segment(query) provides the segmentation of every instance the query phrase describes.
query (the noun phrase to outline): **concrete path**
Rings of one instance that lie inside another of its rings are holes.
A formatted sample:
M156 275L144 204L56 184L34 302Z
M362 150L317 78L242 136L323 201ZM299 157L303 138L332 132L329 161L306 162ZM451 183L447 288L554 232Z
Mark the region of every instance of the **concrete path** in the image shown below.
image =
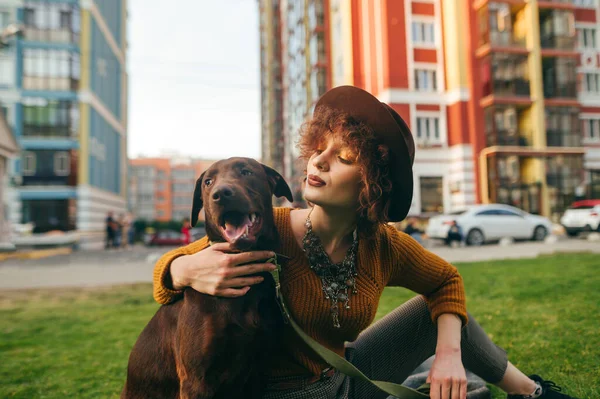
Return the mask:
M67 255L61 255L43 259L31 260L12 259L0 262L0 290L49 287L73 287L96 286L144 282L151 282L154 262L170 248L151 248L137 247L131 250L77 252ZM600 242L591 242L581 239L571 239L552 244L538 243L517 243L511 246L489 245L481 247L450 248L432 245L428 248L451 263L505 259L510 258L534 258L542 254L550 254L556 252L591 252L600 253Z

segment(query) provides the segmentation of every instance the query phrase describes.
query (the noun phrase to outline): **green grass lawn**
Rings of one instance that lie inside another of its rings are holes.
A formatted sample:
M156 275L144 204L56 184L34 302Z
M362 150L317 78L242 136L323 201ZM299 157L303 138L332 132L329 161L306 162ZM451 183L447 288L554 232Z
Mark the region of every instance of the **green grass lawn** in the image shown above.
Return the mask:
M115 287L111 289L43 290L0 293L0 398L117 398L123 383L129 352L138 335L157 308L151 297L151 286L146 284ZM466 285L469 309L493 340L508 351L510 360L526 373L537 373L555 381L570 393L582 399L600 398L600 256L589 254L569 254L536 259L466 264L458 265ZM413 296L411 292L401 289L391 288L386 290L381 301L378 318ZM505 398L499 391L494 391L494 398Z

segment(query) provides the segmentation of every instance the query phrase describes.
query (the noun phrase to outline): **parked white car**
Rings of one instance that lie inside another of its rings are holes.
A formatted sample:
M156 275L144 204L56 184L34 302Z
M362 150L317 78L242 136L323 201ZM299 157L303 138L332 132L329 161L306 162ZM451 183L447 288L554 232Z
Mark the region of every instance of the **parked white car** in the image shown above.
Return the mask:
M464 211L432 217L429 222L426 232L429 238L438 239L446 239L451 223L456 221L462 232L464 241L468 245L478 246L491 241L497 241L505 237L510 237L516 240L529 240L542 241L552 231L552 224L549 219L541 216L530 214L512 206L500 204L473 205Z
M561 224L565 229L568 235L574 236L583 231L596 231L600 232L600 200L582 200L574 203L567 209L561 220Z

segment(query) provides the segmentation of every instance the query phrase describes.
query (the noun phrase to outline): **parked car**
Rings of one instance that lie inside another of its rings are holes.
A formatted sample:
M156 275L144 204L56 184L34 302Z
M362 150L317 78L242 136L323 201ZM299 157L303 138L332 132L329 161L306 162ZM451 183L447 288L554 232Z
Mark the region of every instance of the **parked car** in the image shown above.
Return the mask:
M565 228L566 232L569 236L574 236L584 231L596 231L600 232L600 200L581 200L573 203L565 212L561 219L561 225Z
M146 246L179 246L185 244L184 237L181 232L174 231L168 230L162 230L146 236L145 241Z
M464 234L463 239L467 245L477 246L492 241L497 241L505 237L510 237L516 240L528 240L543 241L552 229L552 224L549 219L541 216L530 214L512 206L500 204L473 205L466 210L446 215L435 216L430 219L426 232L429 237L435 239L446 239L450 227L455 220Z

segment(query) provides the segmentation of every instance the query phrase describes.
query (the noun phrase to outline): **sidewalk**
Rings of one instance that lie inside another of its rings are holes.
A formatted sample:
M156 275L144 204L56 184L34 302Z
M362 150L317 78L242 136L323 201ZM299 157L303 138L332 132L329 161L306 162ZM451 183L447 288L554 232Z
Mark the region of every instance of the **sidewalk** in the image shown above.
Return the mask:
M151 248L137 247L132 250L90 251L75 252L71 254L33 260L10 259L0 263L0 290L49 287L73 287L96 286L144 282L151 282L154 262L170 248ZM551 244L539 243L517 243L510 246L488 245L481 247L452 248L435 246L428 249L452 263L521 258L534 258L540 255L564 252L589 252L600 253L600 243L574 239Z

